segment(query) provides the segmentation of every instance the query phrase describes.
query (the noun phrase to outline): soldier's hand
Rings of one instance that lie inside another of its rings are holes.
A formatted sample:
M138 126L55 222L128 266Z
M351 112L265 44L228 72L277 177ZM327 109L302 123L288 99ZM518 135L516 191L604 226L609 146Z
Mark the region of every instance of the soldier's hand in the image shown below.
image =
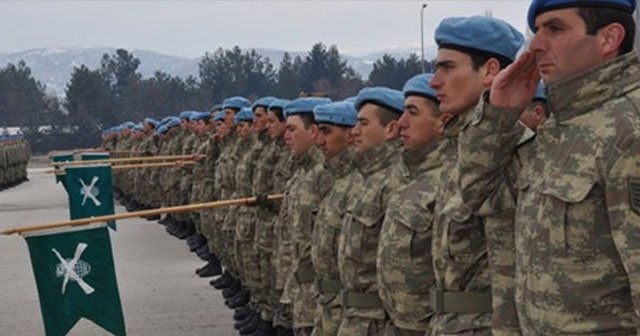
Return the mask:
M183 164L181 160L176 160L174 164L175 166L180 168L183 167Z
M254 203L258 206L264 207L268 207L270 205L270 201L268 199L266 194L256 195L256 203Z
M508 109L524 109L531 101L534 95L541 76L538 69L535 54L529 51L525 51L516 61L500 72L495 77L492 84L490 95L490 103L497 108Z

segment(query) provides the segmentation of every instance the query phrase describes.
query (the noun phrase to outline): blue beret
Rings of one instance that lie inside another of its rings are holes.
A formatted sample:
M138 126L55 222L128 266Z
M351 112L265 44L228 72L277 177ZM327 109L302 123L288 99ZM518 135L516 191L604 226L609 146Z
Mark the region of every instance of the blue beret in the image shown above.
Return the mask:
M403 88L403 92L405 97L417 95L438 102L435 90L430 86L430 82L433 77L433 74L419 74L409 79L405 84Z
M542 13L548 11L572 7L589 7L608 8L619 9L631 13L636 9L636 0L580 0L582 1L574 0L533 0L530 5L527 16L528 25L533 32L536 32L535 25L535 18Z
M367 103L372 103L376 105L381 106L397 113L402 113L404 109L404 97L402 92L384 87L368 87L362 89L358 94L356 99L355 106L356 110L360 110L361 107Z
M164 126L166 126L167 129L170 129L176 127L180 125L180 118L176 117L172 117Z
M332 102L332 100L328 98L312 97L301 97L303 98L298 98L285 105L284 112L285 118L292 115L310 113L308 114L312 114L313 110L316 106L321 105L327 104Z
M251 122L253 121L254 115L253 110L250 108L244 108L237 112L234 118L235 123L237 124L240 122L246 121Z
M223 111L219 111L214 114L214 121L223 121L225 118L225 113Z
M193 112L194 111L183 111L179 113L179 118L181 119L185 119L189 120Z
M538 85L536 91L532 99L534 101L542 101L546 102L547 100L547 98L545 92L545 86L542 80L538 83Z
M524 35L506 22L496 18L484 16L473 16L471 17L449 17L441 21L435 32L435 39L439 48L447 48L469 53L484 55L497 58L503 63L509 63L514 61L518 52L524 45Z
M156 133L161 134L165 134L168 130L169 129L165 126L167 125L162 125L157 128Z
M225 109L229 108L239 110L245 107L249 107L251 106L251 102L247 99L243 97L237 96L233 97L231 97L224 100L222 104L223 109Z
M341 101L317 106L313 109L314 117L316 123L326 123L344 126L353 127L357 121L357 111L356 111L353 103L345 101Z
M272 101L268 107L268 109L279 109L284 110L284 107L291 102L289 101L291 100L281 99L277 99L277 98L273 100Z
M126 128L131 130L132 129L137 125L133 122L129 121L130 122L126 122L121 125L121 127Z
M144 124L145 123L149 124L155 127L157 127L159 123L158 121L152 118L145 118L144 120Z
M210 117L210 113L208 112L192 112L191 116L190 117L190 121L196 121L206 119Z
M261 107L268 108L273 100L277 98L270 96L266 97L264 97L260 98L254 102L252 106L252 110L255 110L257 107Z
M218 104L214 105L211 109L210 112L216 112L222 110L222 104Z
M164 118L160 121L159 126L164 125L168 122L173 118L175 117L169 116Z
M357 100L357 96L354 96L347 98L342 101L349 102L355 105L355 103Z
M134 131L142 131L144 127L145 126L141 123L137 123L139 124L135 124L133 128Z

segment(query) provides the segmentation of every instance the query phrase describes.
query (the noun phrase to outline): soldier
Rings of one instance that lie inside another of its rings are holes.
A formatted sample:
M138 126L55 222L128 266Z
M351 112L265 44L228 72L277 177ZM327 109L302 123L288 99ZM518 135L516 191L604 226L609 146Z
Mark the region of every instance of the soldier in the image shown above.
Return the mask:
M275 271L281 268L278 256L283 257L286 261L287 255L286 236L281 235L284 223L278 215L282 207L283 202L264 202L265 195L283 193L285 189L285 185L293 173L292 161L289 152L285 147L284 135L286 127L286 121L284 115L284 108L290 101L282 99L274 99L269 106L267 116L268 131L272 140L262 153L254 177L254 191L258 200L257 217L254 244L259 256L258 260L260 275L260 286L257 304L261 319L265 321L272 321L277 335L286 335L291 332L292 320L290 305L281 304L279 300L283 293L284 277L278 277L277 274L285 274ZM234 318L239 320L253 313L245 309L236 311ZM284 253L280 255L277 253L278 249Z
M516 300L522 333L526 335L637 335L640 309L638 243L640 220L638 200L640 122L638 117L640 102L640 61L632 49L635 30L631 14L635 7L635 1L601 1L590 3L558 0L554 1L533 1L529 9L529 26L536 33L530 46L514 64L496 76L489 93L484 96L471 124L461 138L461 163L460 189L472 200L482 193L493 193L500 176L510 169L516 169L517 204L515 212ZM544 81L552 117L538 129L536 138L521 145L517 123L523 109L530 103L540 76Z
M346 211L347 194L352 185L348 176L353 170L353 162L354 152L350 145L350 131L356 122L356 112L353 102L338 102L330 104L319 106L314 109L314 118L319 130L316 143L323 153L327 185L323 187L329 189L320 202L315 212L311 251L311 259L313 264L318 292L313 335L320 336L332 336L337 334L342 316L342 310L339 293L342 288L339 278L337 263L337 238L340 231L340 220Z
M327 98L308 97L295 99L285 107L286 123L285 141L291 153L295 166L295 173L288 182L286 193L287 228L291 236L291 266L285 286L282 300L285 304L291 302L293 309L293 326L295 335L310 335L313 330L315 305L313 284L314 274L310 258L311 238L313 227L312 211L320 200L319 192L315 187L321 177L321 154L314 144L314 137L317 130L313 120L313 108L320 105L328 104L332 101Z
M376 275L376 259L378 240L390 193L400 185L399 179L392 175L393 164L399 160L398 126L397 121L403 111L404 96L402 92L382 87L362 88L357 97L355 106L358 111L357 123L351 132L357 154L354 160L356 171L351 175L353 188L349 191L348 200L338 240L338 266L340 278L343 288L341 292L341 304L344 310L338 334L342 336L353 335L382 335L386 316L379 296Z
M390 195L379 239L377 254L377 277L380 296L383 305L390 318L385 329L385 335L424 335L428 333L430 320L433 312L429 304L429 291L434 282L431 253L432 228L434 216L434 211L442 165L441 139L444 135L444 125L451 115L440 112L435 91L428 85L433 74L423 74L412 77L404 86L404 111L398 122L400 137L404 145L402 160L395 164L393 174L400 180L401 186Z
M483 90L487 88L496 74L513 61L524 40L523 35L504 21L492 17L475 16L444 19L436 29L435 40L439 47L436 63L437 69L430 83L437 93L440 111L451 115L451 119L446 123L442 149L443 166L436 203L433 230L432 249L435 283L430 295L431 307L434 312L431 322L433 335L487 335L518 334L518 323L513 297L513 246L495 244L500 238L485 236L485 226L499 228L492 231L507 236L512 225L509 214L501 214L488 218L487 214L480 211L479 206L473 206L462 201L457 182L457 140L461 129L469 122L469 118ZM502 203L512 204L514 199L504 190ZM489 271L489 264L495 264L493 275Z

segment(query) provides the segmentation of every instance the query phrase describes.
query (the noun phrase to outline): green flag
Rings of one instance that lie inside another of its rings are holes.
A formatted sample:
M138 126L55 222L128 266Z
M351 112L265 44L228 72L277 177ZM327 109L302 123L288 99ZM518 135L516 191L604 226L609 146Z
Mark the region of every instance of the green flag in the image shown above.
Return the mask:
M52 158L53 162L69 162L74 161L74 156L73 154L65 153L67 154L62 154L54 155ZM64 185L64 177L61 175L55 175L56 183L63 182L63 187ZM56 165L53 167L57 170L60 169L60 166Z
M41 231L24 235L29 251L39 296L46 336L66 335L81 318L85 318L93 322L115 335L126 335L124 320L119 296L109 233L104 224L93 224L93 225L60 230Z
M111 166L103 164L104 165L98 165L71 167L65 168L65 183L69 200L70 218L75 219L115 214L114 207ZM108 223L112 229L116 229L115 221Z

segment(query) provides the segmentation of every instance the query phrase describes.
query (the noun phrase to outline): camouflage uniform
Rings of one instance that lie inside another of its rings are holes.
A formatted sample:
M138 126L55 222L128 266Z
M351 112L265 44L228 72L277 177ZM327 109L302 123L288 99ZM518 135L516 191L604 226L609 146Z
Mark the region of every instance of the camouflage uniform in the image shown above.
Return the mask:
M355 179L339 237L338 264L340 279L344 287L341 301L344 311L338 334L342 336L353 335L381 335L384 329L385 313L379 297L376 276L376 260L378 240L390 193L400 186L400 180L391 174L393 164L399 160L399 147L396 141L381 144L358 155L355 161L358 174L352 175Z
M235 170L240 156L248 144L247 140L242 139L234 134L229 149L224 157L221 157L222 161L219 167L222 174L221 200L233 198L236 188ZM234 245L235 230L237 207L222 208L219 212L222 217L220 222L222 226L220 239L222 244L221 251L221 260L226 267L231 271L234 276L238 276L238 266L236 263Z
M492 315L490 278L485 235L485 218L476 215L463 202L457 182L458 171L457 162L458 137L461 129L469 122L470 110L457 116L446 125L442 148L443 165L436 205L436 215L433 228L432 250L435 279L435 285L430 296L434 313L431 322L433 335L451 335L455 334L474 335L489 335Z
M180 171L180 179L178 188L179 200L177 205L183 205L188 204L191 198L191 189L193 178L192 174L193 174L194 165L184 165ZM199 146L200 142L200 137L195 132L190 130L191 131L185 131L186 134L182 142L181 150L179 155L190 155L195 153ZM185 222L192 222L192 213L188 212L184 212L176 214L176 218L180 221Z
M442 165L441 158L440 143L432 143L419 150L403 151L401 161L395 165L393 174L399 178L402 185L390 196L380 234L377 253L377 276L379 292L384 307L391 319L386 328L385 335L396 335L396 332L402 332L406 335L424 335L429 328L430 319L433 313L429 303L429 291L434 282L431 253L432 226L434 218L434 211Z
M326 172L332 180L332 186L330 190L320 203L315 215L311 249L311 256L318 286L317 307L315 315L315 324L313 332L314 336L336 335L342 318L342 308L340 304L340 291L342 287L340 282L337 264L338 260L337 254L338 252L337 239L340 231L341 221L346 211L347 198L352 187L353 178L348 175L353 172L353 160L355 153L351 148L347 148L330 160L325 162L324 167Z
M287 204L288 222L292 244L292 265L284 294L293 302L293 321L295 329L299 329L297 334L310 333L314 324L315 310L315 303L314 272L310 257L311 243L311 238L313 227L313 219L312 210L316 208L321 198L321 192L318 186L326 185L328 181L321 180L323 176L322 159L322 153L314 146L307 150L301 157L296 159L298 167L292 179L294 180L287 192Z
M640 150L637 139L640 134L639 108L640 104L640 61L635 53L628 53L586 72L547 86L547 95L552 118L539 128L535 139L520 146L521 136L516 124L521 111L496 109L488 104L480 105L472 123L461 139L461 151L471 155L461 162L461 186L463 193L476 198L480 192L492 193L500 181L496 176L502 176L510 169L514 169L518 195L515 219L516 273L516 300L522 333L528 335L638 335L638 317L640 313L640 268L639 259L640 211L638 203L640 170L638 166Z

